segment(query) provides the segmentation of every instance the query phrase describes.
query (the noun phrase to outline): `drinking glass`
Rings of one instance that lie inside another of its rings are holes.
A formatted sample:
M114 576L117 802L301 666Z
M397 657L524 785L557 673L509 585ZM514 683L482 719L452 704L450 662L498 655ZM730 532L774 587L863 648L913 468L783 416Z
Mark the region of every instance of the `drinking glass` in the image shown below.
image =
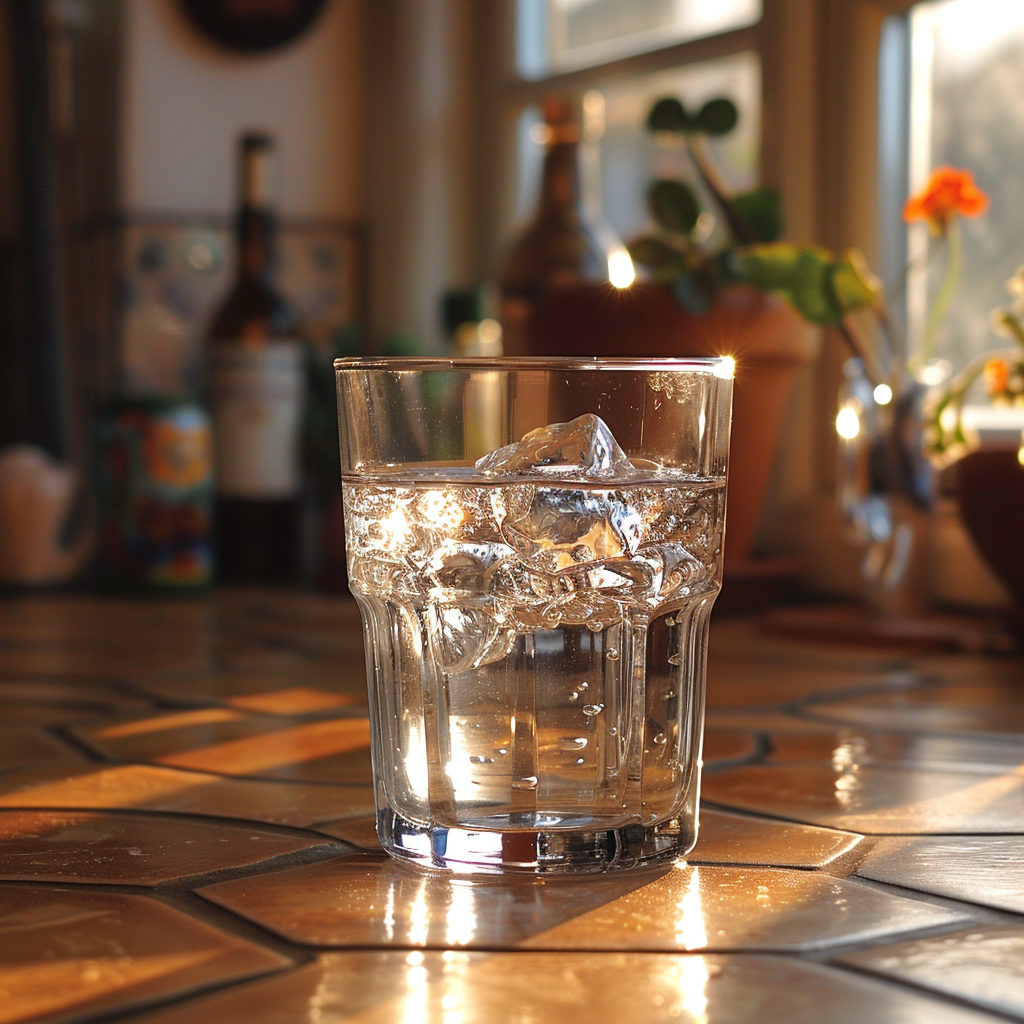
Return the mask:
M385 849L399 859L462 872L583 872L627 868L684 855L696 841L708 620L721 580L732 383L732 359L338 359L337 363L341 462L350 588L360 607L365 632L378 834Z

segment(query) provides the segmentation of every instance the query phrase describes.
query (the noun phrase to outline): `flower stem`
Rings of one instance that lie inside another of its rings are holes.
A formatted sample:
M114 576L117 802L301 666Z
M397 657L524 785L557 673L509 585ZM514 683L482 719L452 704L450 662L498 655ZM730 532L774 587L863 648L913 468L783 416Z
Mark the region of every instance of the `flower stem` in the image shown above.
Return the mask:
M934 356L939 328L947 313L955 295L961 271L963 249L962 234L956 214L950 216L946 226L947 257L944 279L930 311L926 325L921 353L916 361L917 366L923 366Z

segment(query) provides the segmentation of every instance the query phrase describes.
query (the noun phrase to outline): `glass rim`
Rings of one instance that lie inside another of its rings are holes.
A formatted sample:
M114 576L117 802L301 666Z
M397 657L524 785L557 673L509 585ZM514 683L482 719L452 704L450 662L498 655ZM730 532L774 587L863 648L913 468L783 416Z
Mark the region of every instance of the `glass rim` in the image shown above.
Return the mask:
M617 357L479 356L407 356L385 357L350 356L335 359L333 365L335 371L350 370L386 370L404 372L418 372L448 370L506 370L529 369L554 370L606 370L640 372L694 372L725 376L714 371L729 367L728 378L733 376L731 370L734 360L728 356L667 358Z

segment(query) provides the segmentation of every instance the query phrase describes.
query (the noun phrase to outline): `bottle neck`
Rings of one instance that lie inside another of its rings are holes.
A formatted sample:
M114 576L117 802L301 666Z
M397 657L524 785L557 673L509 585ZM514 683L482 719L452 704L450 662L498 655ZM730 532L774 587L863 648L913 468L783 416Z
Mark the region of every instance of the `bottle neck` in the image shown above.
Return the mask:
M243 144L240 172L240 202L236 225L236 235L241 275L267 280L273 267L276 227L271 198L272 150L269 140L259 139Z
M557 141L550 144L545 156L538 211L538 219L545 219L552 217L580 219L581 187L577 156L578 146L577 141Z
M239 271L242 276L268 280L273 270L276 226L273 213L268 206L258 207L243 202L237 216L236 227L236 236L239 261Z

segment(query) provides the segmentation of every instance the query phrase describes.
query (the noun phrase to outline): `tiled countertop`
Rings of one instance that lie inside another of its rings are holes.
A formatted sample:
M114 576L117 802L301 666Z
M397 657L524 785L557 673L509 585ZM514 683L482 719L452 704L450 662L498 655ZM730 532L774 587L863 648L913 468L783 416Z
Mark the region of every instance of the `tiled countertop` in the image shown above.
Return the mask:
M354 605L345 599L236 592L197 603L46 597L0 603L0 1023L31 1020L254 1024L550 1022L679 1022L683 1024L948 1024L1024 1018L1024 661L1018 656L930 655L799 642L763 633L755 620L722 620L713 625L701 838L688 863L583 879L463 878L417 872L387 860L374 839L360 631Z

